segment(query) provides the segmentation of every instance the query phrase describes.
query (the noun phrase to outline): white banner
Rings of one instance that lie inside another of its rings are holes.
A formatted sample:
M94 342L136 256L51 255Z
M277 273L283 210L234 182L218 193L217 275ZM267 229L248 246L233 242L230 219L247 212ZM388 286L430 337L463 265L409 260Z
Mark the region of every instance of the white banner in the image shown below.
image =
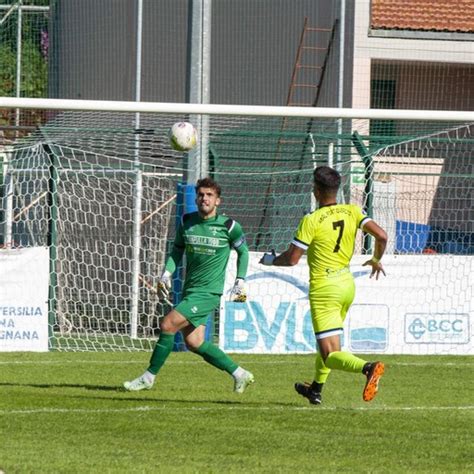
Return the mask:
M0 249L0 351L48 351L48 298L49 256L48 249L44 247L36 247L20 249Z
M387 275L376 280L369 278L369 267L361 267L367 256L355 256L351 267L356 283L356 297L346 319L343 338L343 349L356 353L423 354L474 354L473 335L473 316L474 258L466 256L440 255L386 255L383 260ZM235 254L229 263L225 291L221 304L219 338L220 347L227 352L256 353L310 353L316 350L308 299L308 268L304 256L295 267L264 267L258 263L262 253L251 253L247 284L249 296L247 304L229 302L229 293L235 278Z

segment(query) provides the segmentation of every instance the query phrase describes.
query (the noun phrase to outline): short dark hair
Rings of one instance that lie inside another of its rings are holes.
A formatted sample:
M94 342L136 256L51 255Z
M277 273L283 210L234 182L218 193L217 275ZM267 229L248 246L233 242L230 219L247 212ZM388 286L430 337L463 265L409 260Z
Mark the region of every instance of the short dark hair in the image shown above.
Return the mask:
M326 166L318 166L314 171L313 175L314 183L319 190L324 194L337 192L341 183L341 175L337 171L330 167Z
M204 177L206 178L199 179L197 182L195 187L196 193L198 192L199 188L208 188L213 189L216 193L219 198L221 194L221 188L219 184L211 178L209 177Z

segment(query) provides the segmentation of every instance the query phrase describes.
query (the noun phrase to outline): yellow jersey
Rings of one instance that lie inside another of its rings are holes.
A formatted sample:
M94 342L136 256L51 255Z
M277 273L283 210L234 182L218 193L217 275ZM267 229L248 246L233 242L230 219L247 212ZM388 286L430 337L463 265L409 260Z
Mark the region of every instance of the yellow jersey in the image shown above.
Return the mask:
M349 264L354 252L357 230L362 228L364 224L371 220L362 210L359 206L348 204L334 204L321 207L312 213L305 216L300 222L292 243L307 252L307 260L310 270L310 282L315 283L330 277L335 277L349 271Z

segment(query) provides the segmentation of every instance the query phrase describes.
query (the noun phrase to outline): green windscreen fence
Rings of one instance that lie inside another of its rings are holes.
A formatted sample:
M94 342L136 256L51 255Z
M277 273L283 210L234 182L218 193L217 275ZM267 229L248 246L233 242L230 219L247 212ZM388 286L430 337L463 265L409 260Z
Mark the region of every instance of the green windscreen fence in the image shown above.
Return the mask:
M52 348L63 350L132 350L149 349L157 333L159 320L168 309L158 301L155 287L175 233L178 183L188 182L189 169L200 161L195 151L185 154L171 150L166 133L175 121L197 119L191 116L164 114L140 114L140 128L136 128L136 114L124 113L43 111L49 121L35 132L4 149L0 237L2 245L10 247L53 246L55 253L52 265L54 286L51 318ZM242 223L251 251L284 250L290 241L301 217L315 208L312 192L312 173L316 166L329 163L341 172L344 183L338 200L359 204L388 231L390 239L388 253L417 255L426 252L474 255L472 203L474 149L473 124L440 123L392 120L388 133L379 127L376 135L370 135L371 120L211 115L199 118L207 123L206 134L200 136L200 144L205 144L202 167L221 184L223 190L221 211ZM131 297L134 280L139 282L136 321L131 323ZM370 244L361 237L356 243L355 254L370 251Z

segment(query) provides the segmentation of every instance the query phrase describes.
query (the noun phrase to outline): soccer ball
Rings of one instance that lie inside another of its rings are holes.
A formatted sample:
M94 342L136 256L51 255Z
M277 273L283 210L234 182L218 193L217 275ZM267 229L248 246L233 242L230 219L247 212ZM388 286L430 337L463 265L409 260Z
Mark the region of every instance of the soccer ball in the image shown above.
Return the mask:
M171 147L175 150L180 151L188 151L195 147L197 143L198 139L197 131L193 124L186 122L177 122L170 128L169 133L169 138Z

